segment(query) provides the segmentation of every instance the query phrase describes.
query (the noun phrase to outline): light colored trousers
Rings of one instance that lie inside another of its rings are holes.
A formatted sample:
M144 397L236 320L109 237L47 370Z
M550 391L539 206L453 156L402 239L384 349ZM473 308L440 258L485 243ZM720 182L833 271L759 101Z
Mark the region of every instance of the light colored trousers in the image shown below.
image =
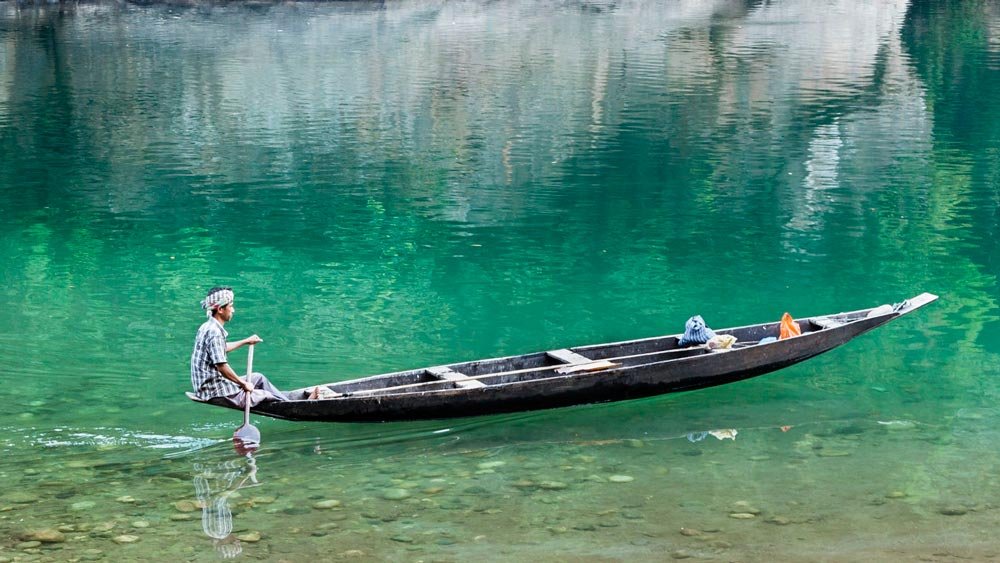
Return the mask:
M254 373L250 376L254 389L251 395L250 403L251 407L255 406L261 402L267 400L288 401L289 397L277 388L261 373ZM231 403L241 408L245 408L245 402L247 395L246 391L241 391L235 394L225 397Z

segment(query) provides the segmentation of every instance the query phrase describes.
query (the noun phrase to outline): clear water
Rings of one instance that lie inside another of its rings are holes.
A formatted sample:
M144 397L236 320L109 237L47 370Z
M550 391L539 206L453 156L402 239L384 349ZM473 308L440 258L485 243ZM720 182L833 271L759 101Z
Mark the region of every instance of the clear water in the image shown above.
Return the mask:
M725 561L995 559L998 497L998 275L1000 271L1000 10L994 2L733 2L514 2L185 5L72 4L31 7L0 1L0 374L5 390L0 417L0 561L252 559L633 561L690 558ZM693 313L720 327L869 307L930 291L943 296L936 304L805 364L738 384L638 401L451 421L375 425L301 424L254 417L265 446L252 460L235 455L229 439L240 415L187 402L189 356L205 290L222 283L238 290L232 336L261 335L254 366L284 388L420 366L679 332ZM704 433L737 429L734 441Z

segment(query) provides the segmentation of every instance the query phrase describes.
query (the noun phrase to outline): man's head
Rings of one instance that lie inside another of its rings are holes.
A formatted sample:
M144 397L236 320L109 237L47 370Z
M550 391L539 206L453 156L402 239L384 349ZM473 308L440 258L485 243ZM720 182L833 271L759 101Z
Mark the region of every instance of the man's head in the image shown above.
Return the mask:
M205 298L201 302L201 306L206 312L206 316L210 317L214 316L223 322L228 322L232 317L234 310L233 306L234 298L234 294L231 287L215 287L209 290Z

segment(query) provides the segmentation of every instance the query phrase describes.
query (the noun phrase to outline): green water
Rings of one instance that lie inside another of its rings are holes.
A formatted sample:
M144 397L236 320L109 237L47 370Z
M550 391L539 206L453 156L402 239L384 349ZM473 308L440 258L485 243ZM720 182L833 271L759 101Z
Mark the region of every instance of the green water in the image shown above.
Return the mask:
M514 2L419 2L194 6L97 4L33 7L0 1L0 379L0 562L90 560L401 560L657 561L672 558L730 561L996 560L1000 500L998 306L1000 207L1000 9L995 2L834 1L817 8L810 2ZM188 360L205 290L221 283L237 289L232 337L260 334L254 365L284 389L419 366L679 332L693 313L715 328L869 307L929 291L942 295L936 304L807 363L739 384L638 401L451 421L374 425L300 424L254 417L265 446L251 461L234 455L229 439L240 414L189 403ZM736 428L734 441L704 433Z

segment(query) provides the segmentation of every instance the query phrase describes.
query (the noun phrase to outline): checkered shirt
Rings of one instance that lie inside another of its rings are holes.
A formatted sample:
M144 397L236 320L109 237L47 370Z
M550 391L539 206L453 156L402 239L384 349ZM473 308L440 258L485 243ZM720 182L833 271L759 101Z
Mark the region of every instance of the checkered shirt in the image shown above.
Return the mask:
M196 394L200 399L207 400L213 397L224 397L239 393L242 389L234 383L225 378L216 366L222 363L227 363L226 340L228 333L219 321L212 317L201 325L195 339L194 349L191 358L191 381Z

